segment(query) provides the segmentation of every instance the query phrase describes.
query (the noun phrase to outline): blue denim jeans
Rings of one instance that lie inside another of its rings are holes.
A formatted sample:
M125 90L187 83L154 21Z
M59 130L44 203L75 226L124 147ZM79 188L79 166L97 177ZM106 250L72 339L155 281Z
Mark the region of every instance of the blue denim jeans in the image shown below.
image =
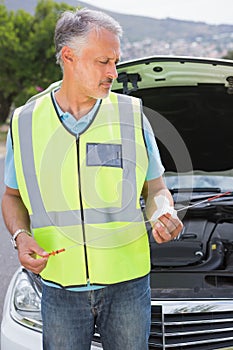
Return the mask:
M150 330L151 310L149 275L145 277L131 281L112 285L95 291L79 292L74 292L43 285L42 304L43 332L43 350L89 350L91 345L92 337L96 328L101 337L102 346L104 350L147 350Z

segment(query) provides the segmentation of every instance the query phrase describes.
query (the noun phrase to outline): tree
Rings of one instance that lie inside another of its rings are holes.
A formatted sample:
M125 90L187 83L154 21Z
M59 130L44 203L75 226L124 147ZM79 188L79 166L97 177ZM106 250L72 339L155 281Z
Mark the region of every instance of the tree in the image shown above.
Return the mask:
M222 58L227 59L233 60L233 51L228 51L227 55Z
M31 96L37 93L38 89L44 89L52 82L61 79L61 72L60 67L56 65L55 58L55 51L53 39L55 24L60 13L65 10L70 10L74 8L64 3L57 3L51 0L39 0L35 11L35 15L31 15L23 10L13 11L8 11L4 5L0 3L0 100L0 123L5 122L10 112L12 105L16 107L24 103Z
M13 83L10 78L12 74L12 67L14 64L15 59L14 54L18 43L14 30L13 19L13 13L8 13L4 5L0 5L0 63L1 61L0 70L0 121L4 121L4 120L8 114L9 108L10 105L14 96L14 88L12 88Z

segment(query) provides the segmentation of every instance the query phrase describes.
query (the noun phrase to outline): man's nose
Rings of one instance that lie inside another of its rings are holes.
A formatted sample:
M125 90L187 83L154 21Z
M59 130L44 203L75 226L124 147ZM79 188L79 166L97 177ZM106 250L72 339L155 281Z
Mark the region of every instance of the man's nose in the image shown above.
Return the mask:
M114 65L110 67L107 73L107 76L112 79L116 79L118 77L118 73L117 70L116 65Z

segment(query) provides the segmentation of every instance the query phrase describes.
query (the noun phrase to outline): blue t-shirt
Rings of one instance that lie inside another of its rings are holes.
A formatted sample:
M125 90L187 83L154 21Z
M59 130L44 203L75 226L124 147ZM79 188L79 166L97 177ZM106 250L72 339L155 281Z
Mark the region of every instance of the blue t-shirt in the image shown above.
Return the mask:
M157 145L152 128L147 118L143 114L143 125L146 145L148 153L149 161L146 178L146 181L148 181L159 177L163 174L164 170ZM74 116L67 112L64 113L58 105L54 96L54 91L52 91L52 96L61 119L62 123L73 133L75 133L78 139L80 133L90 124L98 108L101 101L99 98L90 112L78 120L76 120ZM4 179L5 185L11 188L18 189L14 160L13 150L12 145L11 134L9 130L7 137L6 148L5 166ZM103 288L102 286L89 285L85 287L69 288L69 290L74 291L82 291L93 290ZM46 284L52 286L57 287L56 285L42 281Z

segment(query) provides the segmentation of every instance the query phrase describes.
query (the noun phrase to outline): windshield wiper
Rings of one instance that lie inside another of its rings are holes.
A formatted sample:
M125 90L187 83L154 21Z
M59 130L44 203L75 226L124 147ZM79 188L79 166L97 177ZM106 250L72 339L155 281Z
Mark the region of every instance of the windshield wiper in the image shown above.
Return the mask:
M216 194L221 193L221 189L218 187L197 187L193 188L186 187L182 188L172 188L174 189L169 188L170 191L173 196L174 202L180 204L187 205L191 203L192 202L203 200L208 198L212 194Z
M212 193L221 193L221 188L217 187L196 187L194 188L177 188L169 189L172 194L179 193L201 193L205 192Z

